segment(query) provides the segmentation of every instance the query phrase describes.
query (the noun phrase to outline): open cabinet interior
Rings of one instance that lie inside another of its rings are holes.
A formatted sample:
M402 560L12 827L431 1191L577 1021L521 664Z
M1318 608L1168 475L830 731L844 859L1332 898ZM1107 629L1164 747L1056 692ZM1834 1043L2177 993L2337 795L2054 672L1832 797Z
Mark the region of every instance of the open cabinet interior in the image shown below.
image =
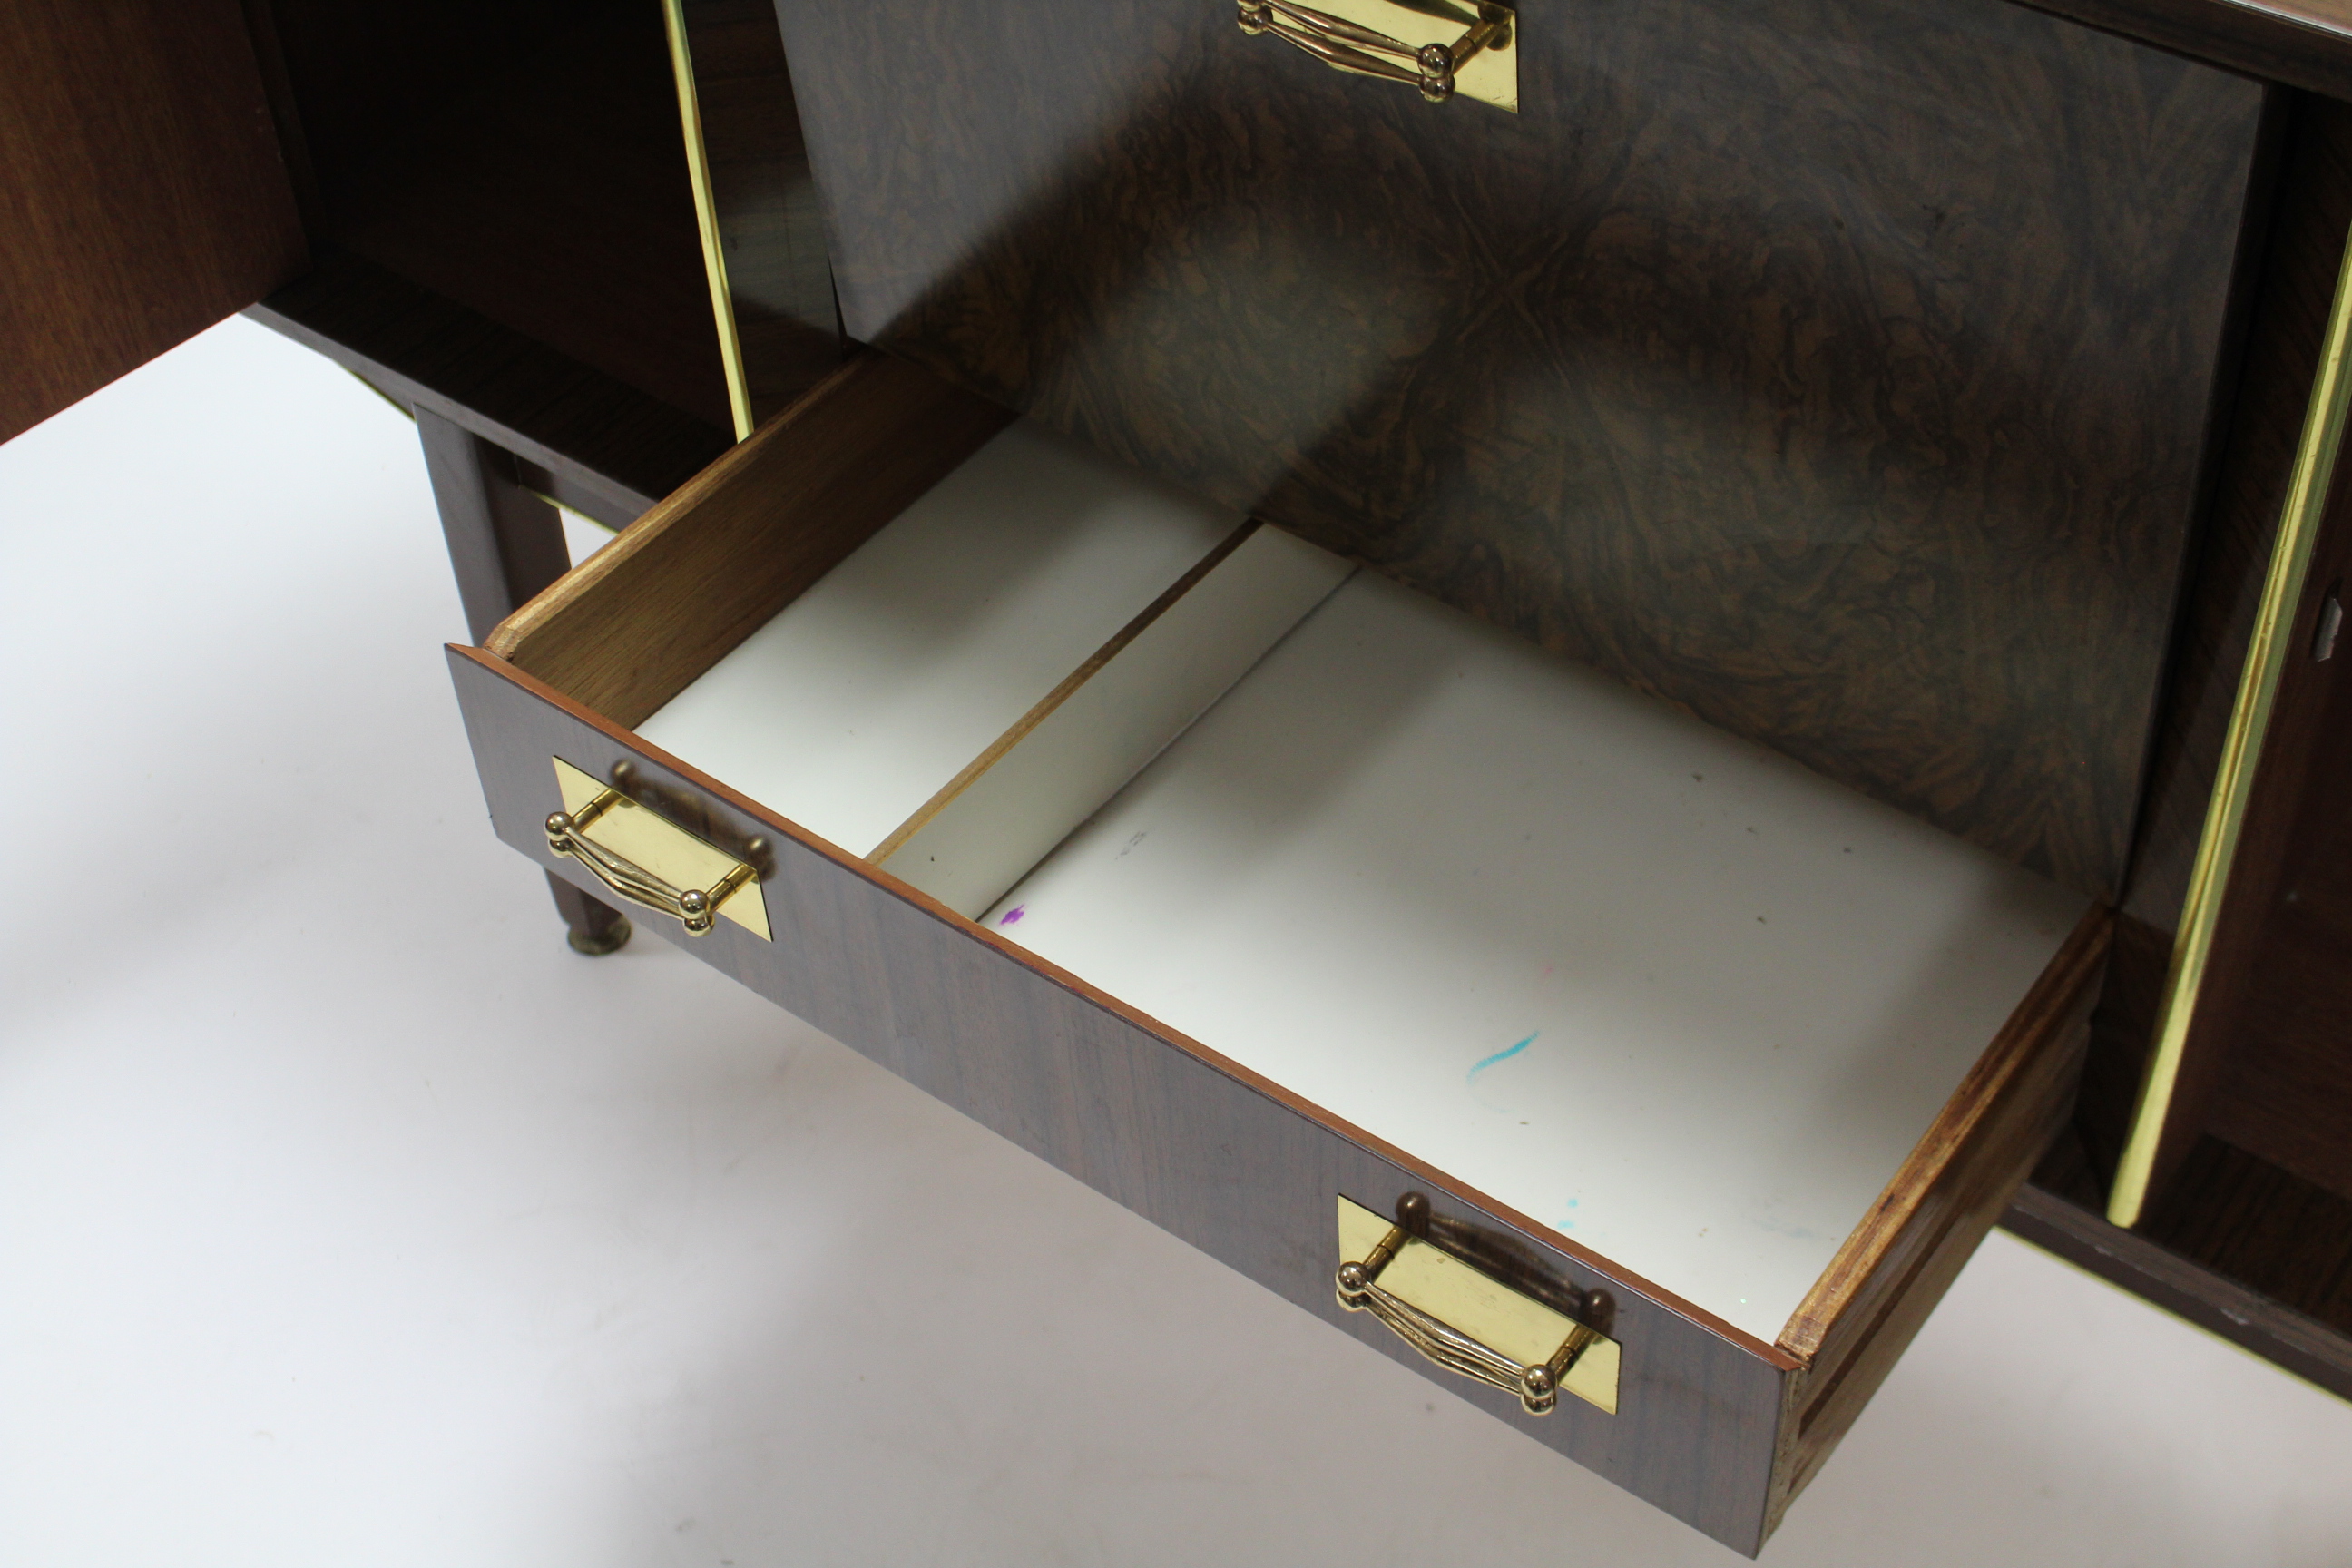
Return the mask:
M955 429L920 414L874 438L939 469L901 501L858 508L792 494L793 464L766 459L803 562L762 589L742 584L777 553L750 540L722 552L728 492L705 497L697 525L624 537L501 628L490 648L636 730L644 740L1204 1046L1767 1342L1779 1334L2083 916L2090 900L1808 770L1277 531L1186 498L1070 442L975 411L942 390ZM923 374L872 355L828 405Z
M733 0L680 0L676 11L695 89L686 116L664 6L654 0L491 0L477 5L269 0L252 8L257 39L316 259L312 273L266 303L265 313L404 373L625 484L642 501L590 510L615 526L697 472L752 423L824 374L839 358L829 276L788 75L771 12ZM730 265L713 269L697 206L699 177L714 250Z
M727 397L660 8L655 4L602 0L578 5L499 0L488 4L355 6L312 0L274 0L277 28L314 184L319 237L605 373L721 431L729 426Z

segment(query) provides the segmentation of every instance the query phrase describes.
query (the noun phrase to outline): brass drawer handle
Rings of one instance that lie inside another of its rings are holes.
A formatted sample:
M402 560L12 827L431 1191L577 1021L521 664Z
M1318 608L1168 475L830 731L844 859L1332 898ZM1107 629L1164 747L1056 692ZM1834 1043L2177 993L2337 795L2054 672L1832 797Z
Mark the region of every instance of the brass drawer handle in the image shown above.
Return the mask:
M1248 35L1270 34L1324 61L1333 68L1414 86L1429 102L1442 102L1454 94L1459 69L1483 50L1508 48L1513 12L1496 4L1477 4L1475 21L1452 44L1434 42L1416 47L1360 24L1287 0L1237 0L1239 26ZM1427 13L1437 9L1428 5L1398 5L1400 9Z
M1517 1395L1529 1415L1553 1412L1563 1388L1610 1414L1616 1412L1620 1346L1599 1330L1513 1289L1413 1234L1416 1218L1425 1226L1429 1202L1420 1194L1409 1194L1399 1202L1399 1220L1391 1225L1343 1197L1339 1200L1342 1254L1363 1248L1361 1257L1341 1262L1334 1279L1339 1303L1349 1311L1368 1311L1416 1351L1440 1367ZM1387 1227L1367 1249L1368 1226ZM1394 1291L1380 1283L1385 1274L1399 1280Z
M764 938L771 937L756 866L724 852L648 811L615 786L598 784L592 776L558 758L553 760L567 808L549 815L543 826L549 847L557 855L575 858L619 899L677 919L689 935L707 935L722 911ZM612 816L616 821L626 814L630 854L589 837L587 829ZM708 882L706 886L682 886L669 879L692 874Z

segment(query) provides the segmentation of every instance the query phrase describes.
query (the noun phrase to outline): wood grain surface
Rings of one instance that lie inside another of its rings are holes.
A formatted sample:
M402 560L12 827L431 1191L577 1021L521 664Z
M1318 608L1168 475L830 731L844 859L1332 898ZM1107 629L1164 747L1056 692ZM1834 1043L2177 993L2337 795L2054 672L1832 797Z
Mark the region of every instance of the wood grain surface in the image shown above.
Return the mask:
M2212 1134L2352 1201L2352 810L2347 810L2343 783L2352 776L2352 684L2338 668L2322 722L2308 735L2304 796L2284 854L2284 875L2256 932L2234 1033L2230 1072L2206 1123Z
M2352 5L2344 0L2033 0L2035 7L2253 76L2340 99L2352 98Z
M562 576L571 566L562 521L554 507L522 487L514 457L427 407L417 407L414 415L469 633L478 640L517 606ZM548 879L558 912L579 942L593 947L609 937L623 917L613 908L551 875Z
M1994 0L1697 0L1523 8L1518 116L1336 74L1202 0L1053 0L1004 27L942 0L780 4L848 329L1238 510L1253 511L2080 888L2110 896L2120 879L2182 552L2194 510L2264 97L2257 84Z
M1806 1363L1788 1384L1789 1413L1782 1425L1769 1521L1776 1525L1789 1504L1819 1470L2063 1125L2070 1112L2087 1037L2089 1014L2104 974L2112 925L2110 911L2094 906L2062 947L1780 1335L1780 1346Z
M2196 1144L2164 1203L2143 1226L2151 1240L2352 1340L2352 1201L2218 1138L2208 1136Z
M2286 661L2189 1047L2196 1070L2184 1072L2159 1173L2187 1159L2205 1132L2352 1202L2352 819L2344 791L2352 763L2352 643L2338 633L2323 661L2317 634L2332 598L2339 615L2352 571L2352 489L2340 458L2305 588L2286 631ZM2352 226L2352 106L2312 100L2306 108L2295 191L2310 208L2283 258L2303 320L2318 311Z
M669 497L608 547L502 625L488 644L500 656L625 726L641 722L873 534L1009 422L1005 412L888 355L866 353L848 363Z
M584 887L587 874L547 853L541 823L559 804L549 758L558 755L601 776L628 760L633 792L724 848L766 839L770 868L761 880L776 937L765 942L725 922L706 938L678 938L675 923L646 915L638 921L931 1094L1334 1326L1729 1546L1750 1554L1759 1548L1789 1357L1318 1109L795 827L486 652L452 647L452 672L496 830L514 849ZM1611 1292L1622 1351L1621 1411L1612 1418L1570 1398L1551 1416L1528 1417L1513 1396L1436 1371L1381 1326L1335 1303L1334 1198L1342 1194L1383 1213L1410 1190L1430 1194L1440 1211L1517 1239L1538 1268L1577 1287Z
M519 606L551 584L572 567L562 525L555 507L523 488L512 456L427 407L413 412L470 637L478 642Z
M0 440L7 439L286 282L306 265L306 244L237 0L114 0L102 5L58 0L0 0Z
M2352 214L2352 107L2308 98L2295 101L2285 124L2277 200L2254 289L2239 385L2208 527L2183 599L2161 721L2119 920L2114 963L2095 1022L2078 1121L2095 1166L2109 1172L2120 1150L2135 1102L2264 574L2277 531ZM2307 595L2289 635L2293 649L2221 918L2195 1026L2188 1042L2151 1189L2158 1194L2204 1130L2241 1035L2251 965L2266 942L2261 930L2291 858L2289 839L2334 671L2305 657L2323 595L2352 559L2352 488L2337 485Z
M2210 1262L2167 1241L2109 1226L2103 1216L2103 1188L2081 1149L2063 1138L2000 1220L2004 1228L2318 1385L2352 1399L2352 1325L2324 1322L2252 1287L2218 1273ZM2281 1237L2281 1226L2266 1223L2258 1233L2290 1257L2301 1251L2308 1237ZM2336 1257L2352 1258L2352 1225L2336 1223L2327 1231L2343 1238ZM2269 1279L2282 1271L2259 1266L2249 1272Z
M612 527L623 527L718 458L730 445L730 434L361 258L323 245L312 270L248 310L254 318L341 363L404 405L429 408L508 451L535 470L532 487Z
M2352 816L2345 790L2352 771L2352 640L2338 635L2338 652L2324 663L2311 658L2315 625L2332 591L2340 602L2352 564L2352 487L2340 481L2315 556L2311 584L2290 636L2291 661L2284 674L2257 786L2261 832L2248 834L2225 908L2226 939L2218 942L2193 1044L2219 1064L2209 1068L2206 1098L2183 1108L2174 1138L2185 1145L2205 1131L2352 1202Z

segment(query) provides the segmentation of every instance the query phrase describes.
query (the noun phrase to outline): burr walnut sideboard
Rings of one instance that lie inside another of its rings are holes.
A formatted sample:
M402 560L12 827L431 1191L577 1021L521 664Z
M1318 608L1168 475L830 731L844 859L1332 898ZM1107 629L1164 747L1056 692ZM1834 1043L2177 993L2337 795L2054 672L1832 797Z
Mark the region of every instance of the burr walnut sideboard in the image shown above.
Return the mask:
M575 948L608 952L637 921L1265 1285L1738 1550L1756 1552L1997 1219L2328 1386L2352 1394L2352 829L2336 787L2352 719L2336 651L2352 500L2336 485L2352 322L2352 11L2192 0L1672 0L1666 5L1086 0L995 9L924 0L43 5L0 0L9 91L0 102L0 437L242 307L343 363L415 416L474 637L448 656L497 833L545 867ZM558 505L624 531L574 569Z

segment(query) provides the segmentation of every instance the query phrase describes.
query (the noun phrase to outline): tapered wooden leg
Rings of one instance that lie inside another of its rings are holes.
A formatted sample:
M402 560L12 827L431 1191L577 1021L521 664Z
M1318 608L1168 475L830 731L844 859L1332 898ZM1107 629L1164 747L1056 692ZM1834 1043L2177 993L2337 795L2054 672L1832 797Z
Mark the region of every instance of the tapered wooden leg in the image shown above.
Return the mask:
M427 409L414 411L470 637L478 646L514 609L556 580L570 565L560 514L555 508L520 486L511 455ZM551 874L549 882L573 950L591 956L610 953L628 942L632 927L620 912Z
M629 941L633 928L625 915L549 872L548 880L556 905L569 928L567 941L573 951L591 956L600 956L616 951Z

